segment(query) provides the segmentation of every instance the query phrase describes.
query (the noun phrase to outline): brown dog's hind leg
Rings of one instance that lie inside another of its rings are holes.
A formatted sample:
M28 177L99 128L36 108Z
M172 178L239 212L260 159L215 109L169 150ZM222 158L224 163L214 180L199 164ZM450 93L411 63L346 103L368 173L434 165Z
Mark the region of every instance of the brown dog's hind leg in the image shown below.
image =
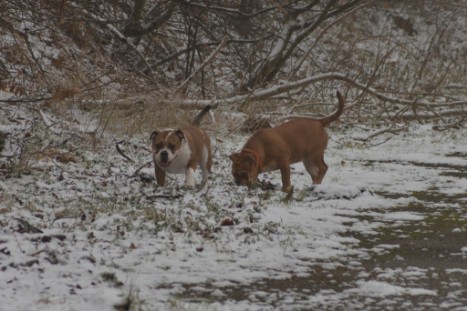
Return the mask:
M312 179L313 184L321 184L322 181L327 171L328 167L326 163L325 164L324 159L325 158L321 157L319 159L314 161L310 159L308 159L304 161L303 162L307 171L310 175Z
M318 164L318 173L315 180L313 180L313 183L317 184L321 184L322 181L327 171L328 167L326 163L325 164L324 159L322 159Z

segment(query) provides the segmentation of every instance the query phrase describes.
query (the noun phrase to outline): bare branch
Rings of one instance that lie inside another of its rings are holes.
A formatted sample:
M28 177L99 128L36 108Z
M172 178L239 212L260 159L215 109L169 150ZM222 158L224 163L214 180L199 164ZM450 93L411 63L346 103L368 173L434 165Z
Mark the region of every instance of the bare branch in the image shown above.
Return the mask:
M225 45L227 42L227 37L224 37L224 38L218 46L208 57L202 64L191 73L179 87L177 87L175 91L173 91L172 95L174 95L178 93L186 87L186 86L193 77L207 65L211 62L214 57L218 54Z
M252 89L256 87L272 80L282 68L286 61L292 56L298 45L302 42L326 20L330 18L346 12L359 5L364 0L350 0L339 6L337 0L331 0L325 6L321 12L303 22L297 22L297 17L309 11L311 7L317 5L320 1L314 1L302 8L296 8L296 12L290 16L288 20L284 22L271 49L270 53L261 61L252 74L247 82L239 87L241 91Z
M153 73L152 68L144 56L133 43L130 42L127 37L122 34L119 30L112 25L108 23L105 23L106 27L112 32L120 39L123 41L137 53L145 64L148 70L152 75ZM79 9L84 13L99 21L104 22L106 21L102 18L92 13L91 13L75 4L75 3L71 2L70 4L75 8Z
M142 17L142 6L144 6L144 0L135 0L134 10L131 23L125 28L124 33L126 35L132 37L142 36L150 33L161 27L169 20L173 13L176 6L170 1L167 8L161 8L159 3L152 8L148 14L151 18L149 22L145 24L141 24L140 20ZM159 10L163 10L161 14L155 17L151 17Z
M396 129L394 124L390 126L390 127L379 130L371 134L364 138L355 138L355 140L366 142L380 135L388 133L393 134L395 134L402 131L405 131L409 128L406 126L404 126Z
M271 11L277 10L280 6L273 6L261 9L261 10L249 13L239 9L226 7L223 6L206 4L183 0L179 0L178 2L183 4L208 10L218 11L226 14L238 17L252 18ZM288 4L284 5L287 6Z
M117 152L121 155L126 159L131 162L134 163L135 161L125 154L121 148L120 149L120 144L124 142L125 141L120 141L116 143L116 148Z
M198 43L187 48L182 49L177 51L173 53L167 57L155 63L152 67L158 67L169 62L178 58L179 56L204 47L216 46L220 44L222 42L220 41L213 41L215 42L199 43ZM229 39L225 42L229 44L232 43L247 44L256 43L260 41L265 39L265 37L264 37L252 40Z

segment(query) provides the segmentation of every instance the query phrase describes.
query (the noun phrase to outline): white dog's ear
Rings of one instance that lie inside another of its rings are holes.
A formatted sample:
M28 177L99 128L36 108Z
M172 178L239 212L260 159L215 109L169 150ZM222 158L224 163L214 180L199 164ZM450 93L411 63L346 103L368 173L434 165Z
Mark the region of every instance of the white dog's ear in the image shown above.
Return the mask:
M183 130L177 129L175 132L175 133L180 139L181 140L185 139L185 136L183 132L181 131Z
M151 141L160 133L158 132L160 131L156 130L152 132L150 136L150 141Z

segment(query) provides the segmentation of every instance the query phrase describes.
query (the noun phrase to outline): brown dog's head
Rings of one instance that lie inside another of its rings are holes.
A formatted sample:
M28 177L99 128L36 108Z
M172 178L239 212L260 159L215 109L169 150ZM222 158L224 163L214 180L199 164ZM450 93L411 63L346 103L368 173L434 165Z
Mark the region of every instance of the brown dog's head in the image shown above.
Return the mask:
M231 154L229 158L232 162L232 174L234 178L237 185L250 186L256 183L259 174L261 170L261 162L258 155L256 153L241 151L243 152L235 153Z
M181 151L182 145L184 143L185 137L181 130L177 129L178 130L171 130L155 131L151 134L150 139L152 147L153 155L154 159L157 163L162 169L169 167L173 160L177 158Z

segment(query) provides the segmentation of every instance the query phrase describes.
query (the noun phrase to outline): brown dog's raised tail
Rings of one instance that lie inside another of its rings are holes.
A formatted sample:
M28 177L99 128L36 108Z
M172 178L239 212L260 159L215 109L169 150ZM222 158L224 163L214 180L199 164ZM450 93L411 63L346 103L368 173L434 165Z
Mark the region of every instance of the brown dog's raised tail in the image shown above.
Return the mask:
M340 117L344 110L344 106L345 102L343 97L339 91L337 91L337 96L339 103L338 108L335 112L328 116L323 118L319 119L320 122L323 126L324 127L336 120Z
M199 127L203 117L209 112L212 107L211 105L206 105L198 114L193 120L191 123L191 125L197 126Z

